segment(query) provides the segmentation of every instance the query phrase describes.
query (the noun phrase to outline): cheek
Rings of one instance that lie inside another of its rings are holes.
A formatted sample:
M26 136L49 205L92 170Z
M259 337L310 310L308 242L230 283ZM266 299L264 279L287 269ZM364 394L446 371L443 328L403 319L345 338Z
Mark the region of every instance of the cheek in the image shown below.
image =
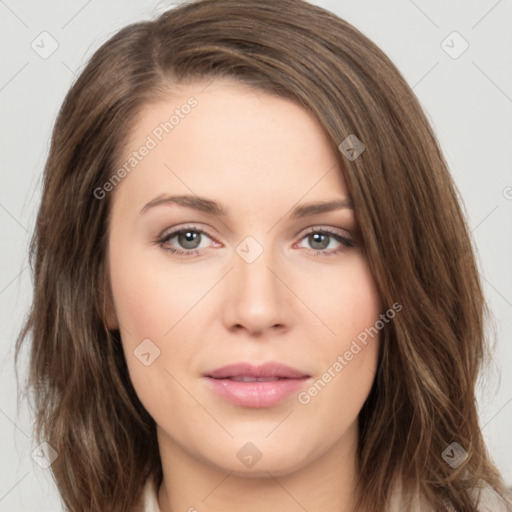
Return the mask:
M128 336L132 342L140 342L143 338L162 339L183 318L204 291L204 286L194 280L190 273L178 271L170 279L168 268L162 265L163 257L157 261L133 250L131 255L111 259L115 263L111 265L111 280L117 316L122 329Z
M329 267L323 270L324 274L318 274L316 280L312 281L310 277L305 282L302 293L308 300L317 316L324 324L324 332L323 341L331 339L333 341L327 346L342 349L344 345L368 327L373 326L378 319L381 312L382 305L376 285L366 260L360 253L351 253L338 267Z

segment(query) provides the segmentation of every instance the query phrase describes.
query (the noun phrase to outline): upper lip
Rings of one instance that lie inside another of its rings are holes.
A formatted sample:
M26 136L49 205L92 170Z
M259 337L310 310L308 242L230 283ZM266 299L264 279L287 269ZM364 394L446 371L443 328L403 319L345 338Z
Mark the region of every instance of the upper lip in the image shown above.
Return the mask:
M309 375L299 370L283 364L275 362L270 362L259 365L254 365L247 362L239 362L241 363L230 364L206 373L207 378L208 377L220 379L225 378L246 376L244 377L265 378L271 377L284 378L302 378L309 377Z

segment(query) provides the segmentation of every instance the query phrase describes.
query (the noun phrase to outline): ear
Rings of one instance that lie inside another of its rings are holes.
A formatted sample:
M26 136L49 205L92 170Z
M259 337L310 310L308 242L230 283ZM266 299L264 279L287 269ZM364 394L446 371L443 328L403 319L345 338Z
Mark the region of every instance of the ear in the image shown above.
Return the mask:
M119 329L119 325L114 305L113 296L111 288L109 272L106 264L104 264L100 272L100 279L99 283L101 306L101 311L104 324L109 330L115 330Z

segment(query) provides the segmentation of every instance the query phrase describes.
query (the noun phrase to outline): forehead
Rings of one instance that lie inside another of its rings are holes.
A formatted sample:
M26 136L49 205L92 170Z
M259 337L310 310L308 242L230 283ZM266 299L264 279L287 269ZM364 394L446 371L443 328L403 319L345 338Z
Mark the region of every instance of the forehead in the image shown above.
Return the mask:
M230 80L223 79L210 82L189 82L170 89L168 99L144 106L132 129L121 165L131 160L133 167L119 188L131 188L132 192L147 197L158 193L176 191L208 196L226 197L235 195L241 201L264 200L268 196L285 198L287 202L297 202L303 197L313 201L319 195L323 198L344 195L345 187L338 157L323 129L314 116L292 101Z

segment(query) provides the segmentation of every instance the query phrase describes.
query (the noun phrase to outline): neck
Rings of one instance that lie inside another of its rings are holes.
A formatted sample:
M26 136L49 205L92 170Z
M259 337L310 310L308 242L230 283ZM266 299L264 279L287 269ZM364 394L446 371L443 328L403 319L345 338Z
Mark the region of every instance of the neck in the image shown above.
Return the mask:
M269 510L278 510L282 512L353 512L356 471L357 423L354 423L340 440L325 453L302 465L293 471L281 474L276 471L262 471L258 473L244 474L214 465L197 457L184 450L159 429L158 434L163 471L163 481L158 493L160 512L228 512L244 510L244 512L265 512Z

